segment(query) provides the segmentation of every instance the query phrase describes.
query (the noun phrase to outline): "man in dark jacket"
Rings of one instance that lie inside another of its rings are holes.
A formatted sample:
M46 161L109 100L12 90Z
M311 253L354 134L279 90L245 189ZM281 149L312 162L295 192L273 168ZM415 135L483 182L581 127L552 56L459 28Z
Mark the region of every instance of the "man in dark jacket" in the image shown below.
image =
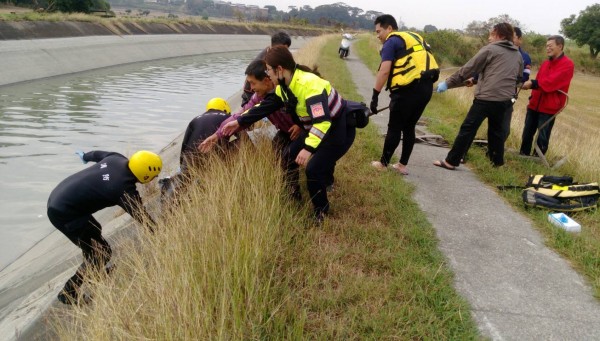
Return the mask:
M83 162L96 162L96 164L70 176L61 182L50 194L47 205L47 214L50 222L72 242L82 249L84 260L78 270L67 282L57 297L62 303L69 304L78 303L82 298L79 291L89 267L99 270L103 269L110 259L112 251L108 243L102 236L102 225L91 215L99 210L116 205L120 206L129 214L142 223L149 223L152 232L154 223L143 207L141 198L136 188L136 182L148 183L160 173L162 166L162 162L159 156L149 151L138 151L129 160L118 152L92 151L87 153L77 152Z
M489 149L488 154L494 166L500 166L504 164L504 135L502 125L504 114L512 102L517 84L521 78L523 67L523 60L520 53L513 43L514 29L509 23L499 23L494 26L490 33L489 44L485 46L459 70L437 86L437 92L443 92L448 89L465 85L465 81L475 74L479 75L474 102L461 126L452 148L444 160L435 161L434 165L451 170L460 165L460 160L465 154L479 127L486 117L488 121L488 133Z
M527 109L525 123L522 136L522 143L520 149L520 154L525 155L530 155L532 147L533 140L536 130L540 129L536 143L544 155L548 149L550 136L554 123L554 115L558 113L564 106L569 88L574 72L574 63L563 53L564 43L564 37L557 35L551 36L547 39L546 52L549 59L543 62L537 74L536 79L530 80L524 83L523 89L533 89Z
M191 120L186 129L182 143L180 155L180 164L182 173L185 173L188 167L197 163L201 156L198 148L203 141L215 133L223 121L230 117L231 111L230 107L226 100L219 98L213 98L206 104L206 112L197 116ZM228 147L227 141L223 141L221 147L226 148Z

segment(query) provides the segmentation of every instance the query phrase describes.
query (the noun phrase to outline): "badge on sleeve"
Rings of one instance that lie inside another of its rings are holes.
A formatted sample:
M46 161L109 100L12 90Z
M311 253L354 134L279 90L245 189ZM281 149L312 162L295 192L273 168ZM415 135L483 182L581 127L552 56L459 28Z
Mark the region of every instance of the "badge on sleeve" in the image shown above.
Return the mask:
M314 118L312 119L321 117L325 115L325 112L323 106L321 102L318 103L310 105L311 115Z

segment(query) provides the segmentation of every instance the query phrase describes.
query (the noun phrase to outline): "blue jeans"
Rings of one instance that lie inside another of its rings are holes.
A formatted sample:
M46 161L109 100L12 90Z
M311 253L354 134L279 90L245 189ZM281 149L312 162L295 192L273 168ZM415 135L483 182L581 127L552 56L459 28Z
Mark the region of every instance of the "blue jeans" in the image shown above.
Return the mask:
M525 123L522 135L522 141L520 149L520 153L524 155L531 155L533 139L537 130L539 130L539 134L536 142L543 154L545 155L548 149L550 136L554 123L554 115L547 114L535 111L531 109L527 109ZM540 127L546 123L548 122L541 130Z

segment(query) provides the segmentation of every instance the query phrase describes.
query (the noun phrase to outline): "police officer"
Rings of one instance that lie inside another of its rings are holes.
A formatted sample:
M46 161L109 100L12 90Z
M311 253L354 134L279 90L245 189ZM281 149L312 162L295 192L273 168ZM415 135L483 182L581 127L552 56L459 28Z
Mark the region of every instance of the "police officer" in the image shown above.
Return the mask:
M119 153L102 151L92 151L87 153L77 152L84 164L91 161L96 164L70 176L61 182L50 194L47 205L47 214L50 222L72 242L82 249L84 261L73 276L68 280L58 296L59 301L66 304L78 303L83 298L80 294L79 290L84 280L85 274L89 267L99 270L103 268L110 259L112 251L110 245L102 236L102 225L91 215L96 212L107 207L118 205L137 220L142 223L146 222L150 224L150 230L153 231L154 222L144 209L141 198L136 188L136 183L148 183L160 173L162 166L161 158L157 154L147 151L138 151L129 159Z
M227 136L241 126L250 125L284 106L287 113L291 115L293 120L305 130L306 137L297 139L290 143L288 157L299 165L306 168L307 185L314 209L314 215L317 223L322 223L329 208L326 188L333 183L333 176L336 163L350 148L355 138L356 126L347 122L347 103L328 82L317 75L306 66L296 64L290 51L284 46L277 46L270 49L265 56L267 73L273 82L277 85L275 91L266 95L262 102L237 119L223 127L223 131Z
M284 107L271 113L267 118L277 130L277 132L273 139L273 146L277 153L281 156L282 168L286 170L286 183L290 188L291 196L297 200L301 200L301 194L299 184L299 176L298 165L287 157L285 153L289 151L288 145L293 141L305 135L304 130L297 124L292 121L292 117L285 112ZM271 79L266 75L266 66L263 60L254 60L247 68L245 72L247 81L250 85L254 93L248 102L236 113L226 119L216 133L204 140L200 146L202 152L208 152L216 142L225 137L222 130L225 125L241 116L248 110L258 104L270 93L274 91L275 85ZM239 127L242 129L248 127Z
M432 96L433 84L439 78L439 69L434 57L430 52L430 47L419 34L412 32L399 32L397 23L393 16L386 14L375 18L375 30L378 38L383 44L381 52L381 61L373 90L372 100L370 106L371 112L377 112L378 97L384 86L390 91L390 112L387 132L381 157L379 161L372 161L370 165L379 170L384 170L389 164L393 154L402 139L402 150L399 163L391 165L393 169L404 175L408 174L407 165L415 143L415 127Z

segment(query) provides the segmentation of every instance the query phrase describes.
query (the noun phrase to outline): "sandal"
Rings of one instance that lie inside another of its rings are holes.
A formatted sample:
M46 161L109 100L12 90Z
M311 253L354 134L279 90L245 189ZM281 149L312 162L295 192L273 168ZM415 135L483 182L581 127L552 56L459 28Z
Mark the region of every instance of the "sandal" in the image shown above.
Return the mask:
M384 165L379 161L372 161L370 165L374 168L378 170L378 171L382 171L386 170L387 167Z
M400 163L396 163L391 166L391 167L399 173L403 175L408 175L409 173L405 165L403 165Z
M433 162L433 165L449 170L454 170L457 168L455 167L450 165L444 160L438 160Z

